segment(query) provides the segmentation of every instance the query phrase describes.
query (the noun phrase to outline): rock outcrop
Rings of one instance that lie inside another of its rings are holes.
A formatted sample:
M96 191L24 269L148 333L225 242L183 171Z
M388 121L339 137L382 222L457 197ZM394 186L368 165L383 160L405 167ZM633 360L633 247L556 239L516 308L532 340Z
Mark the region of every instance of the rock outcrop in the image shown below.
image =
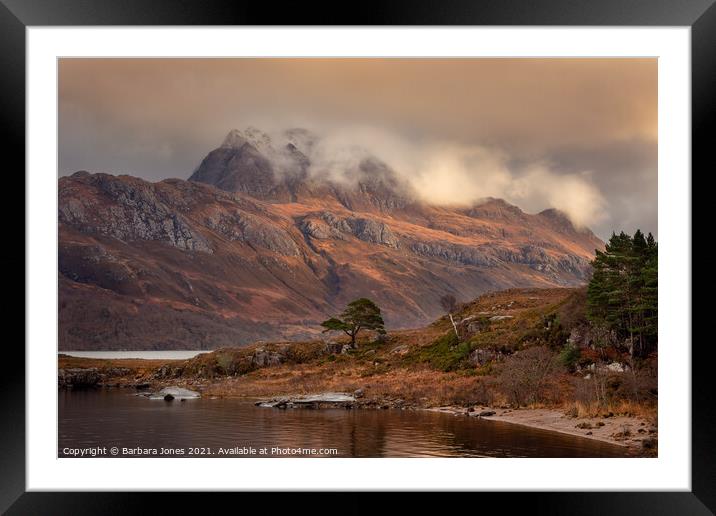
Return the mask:
M97 387L102 378L97 368L74 368L70 369L58 369L58 385L60 388L75 389L80 389Z
M84 232L98 233L126 241L146 240L166 242L180 249L213 253L206 239L199 233L193 231L190 224L177 207L166 203L169 199L163 200L152 183L127 176L118 177L105 174L90 175L86 173L80 172L73 175L75 182L60 182L59 197L59 222L79 229Z
M399 248L399 240L387 223L378 220L361 217L352 217L340 218L329 212L324 212L317 214L311 214L300 222L299 227L306 236L320 240L334 239L341 240L348 240L348 237L353 236L365 242L378 244L393 248Z

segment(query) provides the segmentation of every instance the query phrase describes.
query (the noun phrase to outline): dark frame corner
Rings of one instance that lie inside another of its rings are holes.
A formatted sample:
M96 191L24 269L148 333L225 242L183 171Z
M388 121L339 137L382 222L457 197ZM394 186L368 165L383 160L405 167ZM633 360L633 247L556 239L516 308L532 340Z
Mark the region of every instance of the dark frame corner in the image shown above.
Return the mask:
M24 242L25 227L16 222L19 209L24 213L25 171L25 30L27 26L60 25L505 25L577 25L690 26L692 31L692 169L713 169L712 138L716 124L716 0L556 0L536 2L525 0L458 0L439 4L425 0L398 0L383 4L371 1L358 4L348 16L321 2L285 4L279 10L268 4L222 0L127 0L120 2L109 0L0 0L0 144L4 157L12 157L12 165L5 168L4 180L17 183L6 187L23 193L8 196L2 207L10 244L0 258L13 287L25 297L20 270L28 274L24 244L18 252L19 242ZM494 506L503 512L529 506L531 512L555 514L716 514L716 448L713 444L713 426L716 412L708 382L713 363L710 359L710 344L707 338L692 347L692 492L675 493L561 493L479 494L479 508ZM11 514L60 514L129 513L145 510L148 495L159 499L164 513L173 505L182 512L207 506L189 494L65 493L25 493L25 354L14 339L8 339L4 359L13 366L5 368L2 376L3 416L0 420L0 512ZM271 509L294 508L305 495L296 493L288 497L271 496ZM374 511L375 501L352 495L353 512ZM8 321L24 319L25 303L14 302L5 312ZM419 494L403 502L405 510L418 509L425 503ZM324 499L321 505L334 511L339 506ZM222 501L233 495L221 494ZM703 304L694 308L704 312Z

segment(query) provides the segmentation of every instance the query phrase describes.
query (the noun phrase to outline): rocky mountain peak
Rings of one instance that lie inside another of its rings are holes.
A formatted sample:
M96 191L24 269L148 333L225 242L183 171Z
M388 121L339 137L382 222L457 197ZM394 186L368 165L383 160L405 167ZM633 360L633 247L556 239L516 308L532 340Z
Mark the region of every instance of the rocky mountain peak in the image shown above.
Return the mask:
M523 219L526 214L518 207L509 203L502 199L488 197L477 203L467 210L467 214L472 217L478 218L495 219Z
M387 164L366 152L364 158L347 170L350 174L350 181L337 181L331 173L310 175L315 146L319 143L319 137L309 130L302 128L292 128L272 136L259 129L250 126L243 130L232 129L225 138L221 146L209 153L189 179L194 182L206 183L227 191L242 192L263 200L274 202L295 202L315 198L332 198L349 209L386 211L406 206L409 202L408 187Z
M243 146L247 141L244 137L241 131L237 129L232 129L227 135L221 145L222 148L239 148Z
M227 135L222 143L221 148L233 148L237 149L242 147L248 143L258 150L264 152L272 150L272 142L270 136L264 132L252 126L248 126L243 132L237 129L232 129Z

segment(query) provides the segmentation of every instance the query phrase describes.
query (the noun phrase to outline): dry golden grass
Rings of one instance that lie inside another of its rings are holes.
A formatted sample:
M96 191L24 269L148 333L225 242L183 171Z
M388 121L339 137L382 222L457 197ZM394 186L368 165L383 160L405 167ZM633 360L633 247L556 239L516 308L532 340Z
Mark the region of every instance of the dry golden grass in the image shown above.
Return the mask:
M563 408L566 414L578 418L600 418L606 415L635 417L647 420L655 424L657 419L657 406L653 404L638 403L630 400L619 400L604 404L594 403L587 403L580 401L574 401L563 404Z

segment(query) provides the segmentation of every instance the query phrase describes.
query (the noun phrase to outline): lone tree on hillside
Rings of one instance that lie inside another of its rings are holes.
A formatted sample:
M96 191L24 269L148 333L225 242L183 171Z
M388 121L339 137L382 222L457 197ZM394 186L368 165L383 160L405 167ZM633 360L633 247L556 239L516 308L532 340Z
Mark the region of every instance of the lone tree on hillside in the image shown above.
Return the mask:
M452 315L457 309L457 301L455 297L450 294L446 294L441 297L440 300L441 307L444 309L449 317L454 329L457 338L459 339L458 329Z
M333 317L325 321L320 325L325 328L324 332L331 331L342 331L348 335L351 339L351 347L356 348L356 337L359 332L364 329L377 331L380 334L385 334L384 322L382 317L380 308L372 301L366 298L360 298L349 303L344 311L340 314L339 318Z

